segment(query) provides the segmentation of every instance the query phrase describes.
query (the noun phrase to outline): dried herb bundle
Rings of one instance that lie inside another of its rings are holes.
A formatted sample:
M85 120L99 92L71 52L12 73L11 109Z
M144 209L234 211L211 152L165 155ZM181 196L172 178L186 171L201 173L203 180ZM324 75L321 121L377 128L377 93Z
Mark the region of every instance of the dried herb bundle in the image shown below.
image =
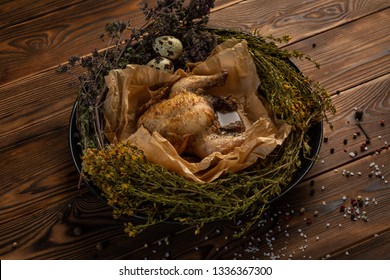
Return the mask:
M289 184L294 174L300 167L302 151L307 154L310 150L306 133L310 126L326 117L325 112L335 112L326 90L303 75L290 63L289 58L311 59L299 52L279 49L275 42L287 40L227 30L207 29L208 16L214 4L214 0L192 0L186 7L183 0L160 0L155 8L143 7L147 24L141 29L132 29L128 39L122 40L130 25L124 22L112 22L107 25L105 35L101 38L109 38L110 47L102 52L94 51L91 56L82 58L72 57L69 61L70 66L80 63L88 72L79 77L81 87L77 102L77 122L83 154L83 176L101 189L103 195L114 209L114 216L127 215L136 215L145 217L145 223L138 225L128 224L126 230L131 236L156 223L168 220L175 220L185 224L197 225L198 230L204 223L224 219L231 219L249 211L253 213L252 222L259 218L267 207L270 199L280 194L281 190ZM186 68L186 62L195 62L204 60L218 43L233 37L246 40L262 82L258 91L260 96L265 99L277 118L286 121L294 127L289 137L264 160L260 160L249 168L239 173L230 173L210 183L201 184L190 181L157 165L148 162L140 150L128 143L111 145L105 140L102 132L104 125L101 115L101 106L107 90L104 83L104 77L110 69L123 68L128 64L146 64L154 55L151 45L154 39L161 35L173 35L182 41L184 48L184 54L176 63L176 67ZM66 66L60 66L58 70L65 71L71 70Z

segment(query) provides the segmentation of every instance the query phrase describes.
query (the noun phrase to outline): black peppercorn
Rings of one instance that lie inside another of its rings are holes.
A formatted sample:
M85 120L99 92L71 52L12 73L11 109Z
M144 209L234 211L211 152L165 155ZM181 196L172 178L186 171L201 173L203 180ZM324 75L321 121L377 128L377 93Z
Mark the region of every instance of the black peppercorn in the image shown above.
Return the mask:
M363 110L359 109L357 111L356 109L355 115L355 119L359 121L361 121L363 118Z
M343 142L345 146L348 142L348 139L344 139Z

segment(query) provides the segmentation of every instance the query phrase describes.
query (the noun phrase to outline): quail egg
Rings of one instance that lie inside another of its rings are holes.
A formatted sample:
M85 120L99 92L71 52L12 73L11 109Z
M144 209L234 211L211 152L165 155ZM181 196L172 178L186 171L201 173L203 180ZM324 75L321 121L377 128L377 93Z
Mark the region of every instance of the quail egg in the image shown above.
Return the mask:
M174 66L172 61L166 58L162 57L157 57L148 62L147 65L153 68L160 70L166 71L170 73L173 73L174 71Z
M159 55L173 60L178 58L183 52L183 46L179 39L176 38L172 36L160 36L155 39L153 46L154 51Z

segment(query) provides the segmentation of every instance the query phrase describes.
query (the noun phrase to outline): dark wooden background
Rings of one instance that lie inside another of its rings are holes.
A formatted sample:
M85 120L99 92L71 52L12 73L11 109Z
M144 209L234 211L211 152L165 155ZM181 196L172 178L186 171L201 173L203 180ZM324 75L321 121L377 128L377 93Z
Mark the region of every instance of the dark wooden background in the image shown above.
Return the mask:
M84 187L78 188L78 175L73 165L67 141L69 116L77 91L77 87L69 88L70 77L56 74L54 69L73 55L84 55L107 46L97 38L110 19L130 19L134 27L142 24L143 16L139 8L140 1L91 1L87 0L45 1L21 0L17 1L0 1L0 259L268 259L272 258L289 259L390 259L390 153L387 146L390 141L390 2L385 0L217 0L208 25L218 28L230 28L248 31L257 30L265 35L281 36L288 33L292 38L290 43L280 47L300 50L310 55L322 65L320 71L308 63L296 62L304 74L319 82L329 90L337 109L337 114L329 117L335 128L333 132L325 124L324 135L330 140L322 145L319 160L300 184L272 206L269 213L244 236L238 239L231 237L239 229L241 221L214 223L205 226L200 235L194 235L194 228L175 224L160 224L134 238L129 238L123 231L123 220L113 220L110 208L96 198ZM341 205L350 206L350 199L359 197L368 203L363 208L369 219L353 221L338 211ZM366 152L359 152L365 135L353 139L353 134L359 130L354 121L355 108L364 110L362 125L372 140ZM383 178L367 176L374 168L369 166L373 162L377 164ZM349 157L349 151L359 151L355 158ZM343 176L343 170L353 172L354 176ZM348 145L343 144L343 139L348 139Z

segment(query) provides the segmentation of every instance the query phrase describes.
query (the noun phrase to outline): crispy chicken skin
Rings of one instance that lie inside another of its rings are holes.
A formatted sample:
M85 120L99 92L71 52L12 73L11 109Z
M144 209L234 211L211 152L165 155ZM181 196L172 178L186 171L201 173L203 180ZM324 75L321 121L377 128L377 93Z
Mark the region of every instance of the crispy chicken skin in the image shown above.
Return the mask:
M137 123L138 127L144 126L151 133L156 131L170 142L180 155L185 152L196 156L202 158L214 152L228 153L238 146L244 141L244 137L240 134L236 135L223 134L219 131L213 104L213 98L202 94L206 89L224 84L227 77L227 72L223 71L217 74L208 76L191 76L181 79L173 85L168 99L165 99L153 105L144 112L140 117Z

